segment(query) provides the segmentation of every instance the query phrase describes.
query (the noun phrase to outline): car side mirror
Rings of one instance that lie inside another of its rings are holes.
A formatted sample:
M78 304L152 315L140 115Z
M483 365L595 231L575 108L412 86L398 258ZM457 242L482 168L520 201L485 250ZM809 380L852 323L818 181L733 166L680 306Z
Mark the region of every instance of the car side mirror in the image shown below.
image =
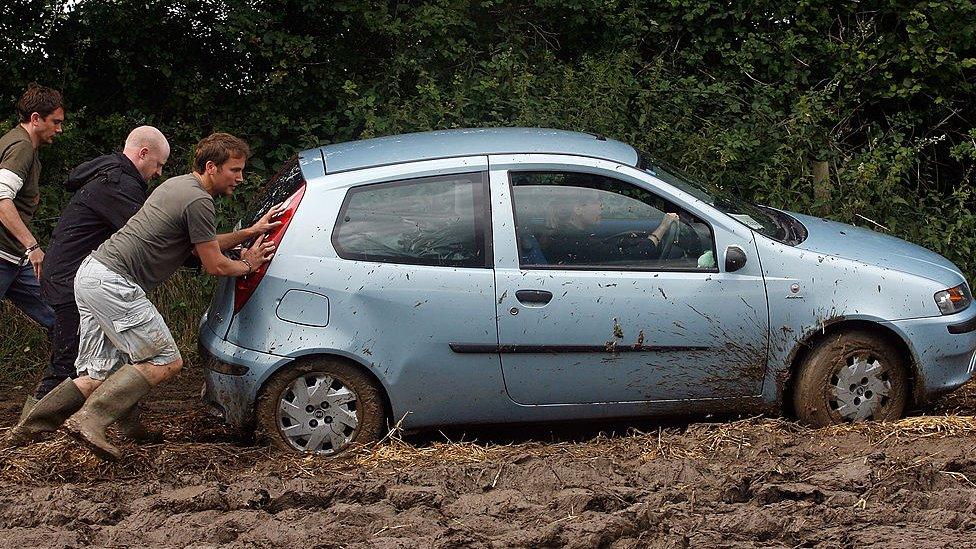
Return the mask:
M746 264L747 258L743 250L737 246L728 246L725 255L725 271L731 273L739 270Z

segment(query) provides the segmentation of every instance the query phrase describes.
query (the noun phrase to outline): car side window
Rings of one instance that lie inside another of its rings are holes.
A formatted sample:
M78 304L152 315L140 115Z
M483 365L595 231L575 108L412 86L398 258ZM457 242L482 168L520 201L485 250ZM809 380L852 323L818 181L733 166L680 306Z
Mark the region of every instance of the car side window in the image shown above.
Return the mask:
M647 270L692 271L717 272L712 230L709 225L683 209L645 189L611 177L577 172L510 172L510 178L521 269Z
M490 268L486 235L488 222L487 179L483 172L429 177L355 187L349 190L340 211L333 234L333 244L339 256L345 259L406 264Z

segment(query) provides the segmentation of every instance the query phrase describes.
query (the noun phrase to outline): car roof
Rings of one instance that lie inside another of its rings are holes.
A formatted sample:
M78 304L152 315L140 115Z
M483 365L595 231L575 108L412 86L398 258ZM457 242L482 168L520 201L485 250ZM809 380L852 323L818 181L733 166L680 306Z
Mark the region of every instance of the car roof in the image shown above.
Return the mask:
M637 164L637 151L630 145L600 136L585 133L541 128L480 128L444 130L398 135L333 144L303 152L300 156L307 161L320 155L324 164L324 173L328 174L379 166L434 159L480 155L541 153L578 155L614 161L630 165Z

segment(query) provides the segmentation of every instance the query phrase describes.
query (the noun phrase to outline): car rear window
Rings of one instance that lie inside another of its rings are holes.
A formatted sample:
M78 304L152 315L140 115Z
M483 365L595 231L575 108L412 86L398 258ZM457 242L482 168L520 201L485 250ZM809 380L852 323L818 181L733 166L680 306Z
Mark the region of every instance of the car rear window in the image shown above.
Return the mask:
M242 226L249 227L259 220L270 208L284 201L298 190L305 182L297 155L286 162L278 173L271 178L259 192L252 207L245 216Z
M484 173L467 173L453 175L428 177L350 188L340 211L333 235L333 244L339 256L345 259L406 264L482 268L491 267L487 255L487 179Z

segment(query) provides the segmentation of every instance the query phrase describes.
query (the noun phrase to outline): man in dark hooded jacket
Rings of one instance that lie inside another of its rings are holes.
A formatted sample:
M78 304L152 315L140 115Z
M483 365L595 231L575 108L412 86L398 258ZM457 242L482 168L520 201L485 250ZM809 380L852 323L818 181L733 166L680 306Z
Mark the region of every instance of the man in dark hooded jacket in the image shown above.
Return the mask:
M62 213L45 260L41 286L41 298L55 310L55 323L52 330L52 353L50 362L33 396L25 403L23 417L36 402L67 378L75 376L75 363L79 342L79 313L75 303L73 287L74 278L82 260L126 223L142 206L148 195L147 183L159 175L171 151L168 142L159 130L150 126L139 126L129 134L122 152L103 155L77 166L70 174L64 185L74 195Z

